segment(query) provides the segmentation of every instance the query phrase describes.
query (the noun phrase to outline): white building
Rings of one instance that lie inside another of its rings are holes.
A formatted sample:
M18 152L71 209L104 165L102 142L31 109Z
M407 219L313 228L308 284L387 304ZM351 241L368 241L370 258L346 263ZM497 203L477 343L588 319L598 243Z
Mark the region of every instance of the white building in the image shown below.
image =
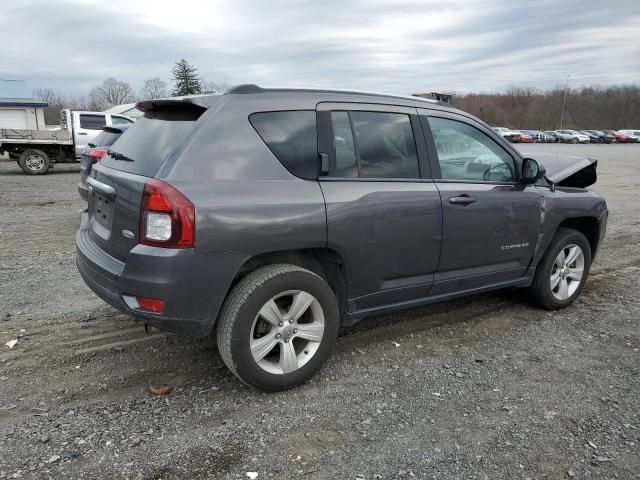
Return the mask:
M46 102L34 98L32 93L25 81L21 80L0 79L0 129L6 128L13 129L28 129L32 130L45 129L44 108L48 106Z
M127 104L118 105L109 109L105 110L105 113L116 114L121 114L131 118L135 120L136 119L144 115L144 113L136 108L136 103L131 103Z

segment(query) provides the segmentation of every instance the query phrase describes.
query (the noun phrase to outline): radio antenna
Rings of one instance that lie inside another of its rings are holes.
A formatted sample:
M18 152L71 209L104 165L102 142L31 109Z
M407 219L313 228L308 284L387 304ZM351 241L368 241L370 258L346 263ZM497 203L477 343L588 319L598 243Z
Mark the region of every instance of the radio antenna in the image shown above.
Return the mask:
M563 128L563 122L565 110L567 94L568 90L569 80L570 75L567 75L563 100L563 101L560 124L560 130L564 129ZM556 147L556 158L558 157L559 147L560 140L559 142L558 140Z

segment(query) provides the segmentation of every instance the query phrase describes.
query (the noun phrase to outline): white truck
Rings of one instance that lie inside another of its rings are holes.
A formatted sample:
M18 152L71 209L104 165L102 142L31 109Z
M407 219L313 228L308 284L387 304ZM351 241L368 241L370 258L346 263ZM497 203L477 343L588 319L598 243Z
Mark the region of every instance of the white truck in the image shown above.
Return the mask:
M135 121L127 116L101 112L79 111L71 111L65 108L61 113L60 128L48 130L28 130L8 128L0 128L0 155L6 152L9 157L9 161L16 161L24 173L32 175L46 174L54 163L71 163L76 162L81 152L100 132L103 126L124 123L129 124Z

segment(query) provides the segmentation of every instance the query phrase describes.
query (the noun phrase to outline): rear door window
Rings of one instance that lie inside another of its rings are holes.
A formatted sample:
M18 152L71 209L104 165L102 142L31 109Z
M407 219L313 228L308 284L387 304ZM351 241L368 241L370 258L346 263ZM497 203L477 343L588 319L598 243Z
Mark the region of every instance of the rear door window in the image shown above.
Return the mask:
M100 163L104 165L122 171L150 177L154 176L162 164L167 158L183 141L193 129L197 120L205 109L194 107L176 107L149 110L129 127Z
M339 177L358 177L359 173L352 130L348 112L344 111L333 111L331 115L334 136L335 154L335 169L334 176Z
M317 178L319 170L319 162L317 148L316 111L284 111L255 113L250 116L250 122L256 131L272 152L288 171L301 178L312 179Z
M409 115L400 113L358 111L342 112L334 111L331 116L332 120L336 166L332 176L341 177L382 178L420 178L419 164L414 136Z
M80 114L80 126L82 129L97 130L101 130L106 124L106 115L86 114Z

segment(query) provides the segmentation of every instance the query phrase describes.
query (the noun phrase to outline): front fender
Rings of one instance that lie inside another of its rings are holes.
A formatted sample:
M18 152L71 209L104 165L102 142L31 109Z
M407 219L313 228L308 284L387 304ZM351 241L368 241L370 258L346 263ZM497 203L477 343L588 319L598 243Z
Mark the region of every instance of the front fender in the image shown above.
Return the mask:
M566 226L583 230L580 225L588 230L593 228L594 232L583 232L589 238L593 233L593 237L589 239L593 248L592 259L596 256L598 249L605 234L608 215L606 200L593 192L577 188L559 188L553 189L546 187L537 187L542 195L540 214L541 218L541 225L531 266L536 267L549 246L559 228Z

